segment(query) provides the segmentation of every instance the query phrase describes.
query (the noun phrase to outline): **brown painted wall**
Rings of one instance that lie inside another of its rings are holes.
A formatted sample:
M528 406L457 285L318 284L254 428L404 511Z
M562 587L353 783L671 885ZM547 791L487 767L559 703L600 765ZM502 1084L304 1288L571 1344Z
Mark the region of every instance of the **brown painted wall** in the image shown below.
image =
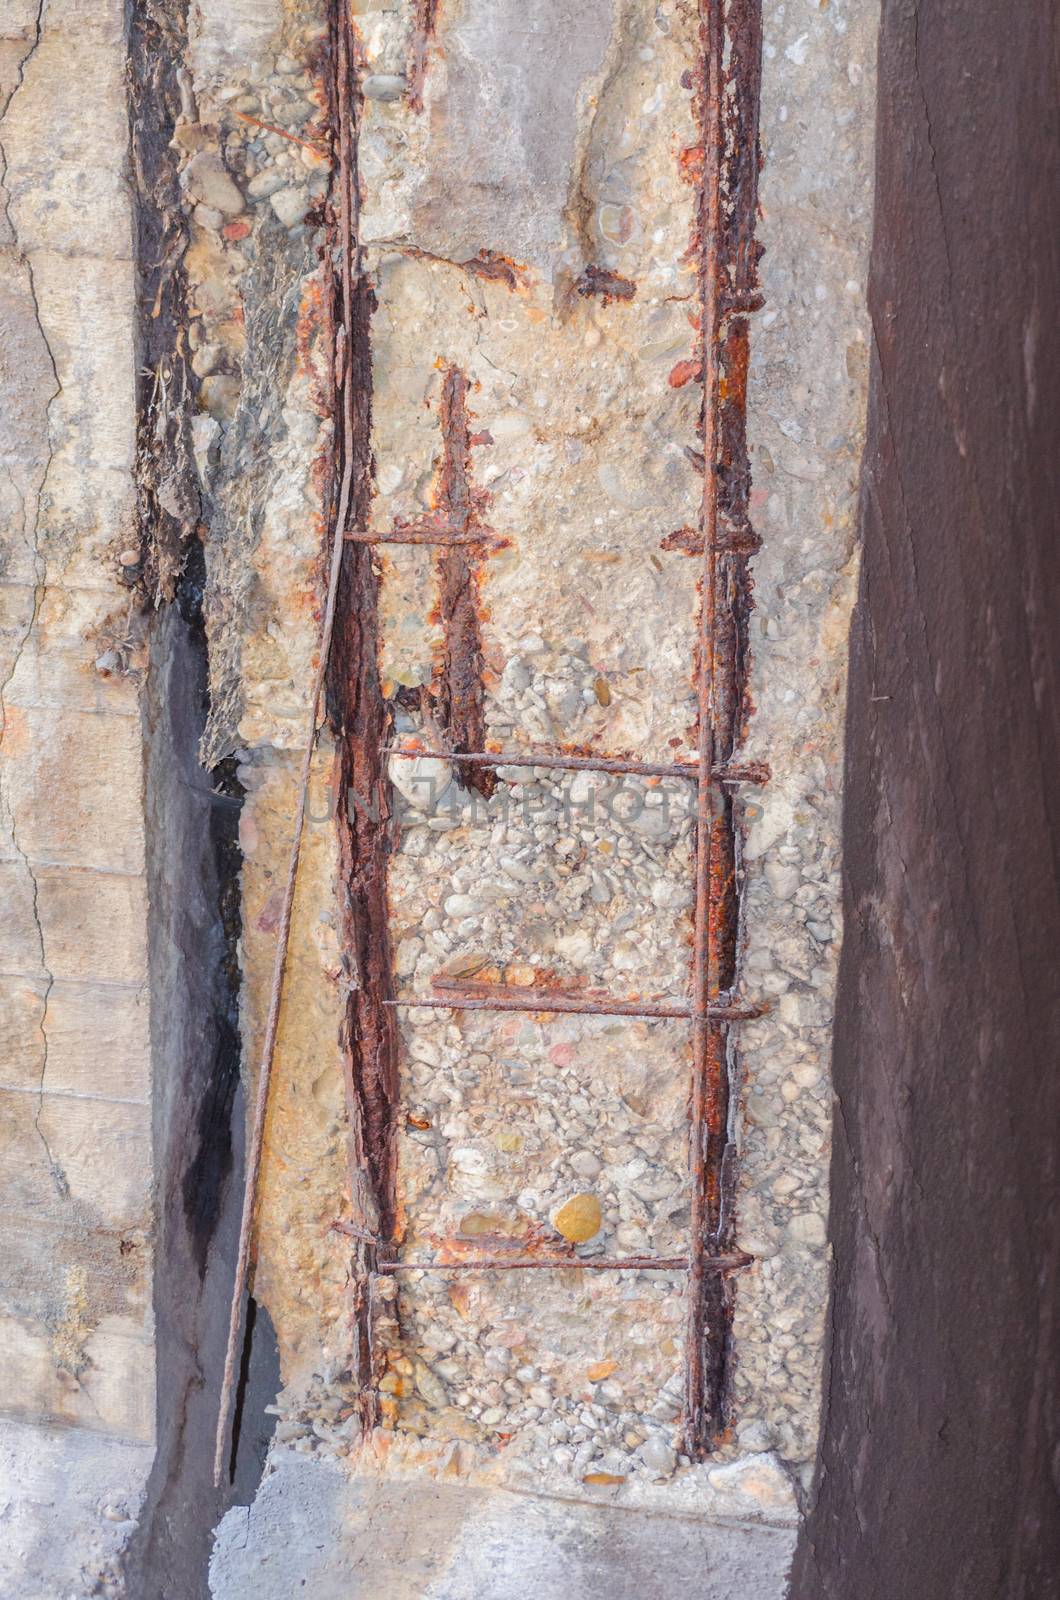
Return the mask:
M1055 325L1058 283L1056 48L1049 0L952 0L949 4L886 0L881 31L876 228L870 294L875 340L862 504L864 561L852 642L847 739L845 937L835 1049L836 1111L831 1232L835 1254L831 1365L817 1498L796 1558L793 1600L1017 1600L1060 1594L1058 1223L1057 951L1060 947L1054 820L1057 798L1056 658L1057 348Z

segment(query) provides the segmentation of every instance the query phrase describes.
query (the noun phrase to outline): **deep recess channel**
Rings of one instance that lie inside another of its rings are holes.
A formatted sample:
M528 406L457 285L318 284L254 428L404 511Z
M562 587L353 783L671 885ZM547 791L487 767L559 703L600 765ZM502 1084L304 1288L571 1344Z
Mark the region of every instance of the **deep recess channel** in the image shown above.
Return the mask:
M242 793L231 758L207 771L198 757L209 709L207 640L202 607L207 574L197 527L201 514L199 483L190 448L190 417L196 381L187 362L186 226L172 138L182 107L181 80L188 43L184 0L144 0L130 15L128 99L135 195L138 308L137 482L140 562L123 570L151 615L144 720L154 1167L156 1194L153 1293L156 1345L156 1453L137 1530L124 1556L125 1582L137 1600L164 1600L179 1571L182 1600L209 1600L207 1569L215 1524L232 1502L251 1503L260 1481L273 1424L263 1411L280 1387L278 1349L267 1315L259 1311L245 1349L229 1482L218 1492L208 1471L216 1392L223 1363L226 1308L237 1232L244 1121L239 1018L242 859L238 839Z

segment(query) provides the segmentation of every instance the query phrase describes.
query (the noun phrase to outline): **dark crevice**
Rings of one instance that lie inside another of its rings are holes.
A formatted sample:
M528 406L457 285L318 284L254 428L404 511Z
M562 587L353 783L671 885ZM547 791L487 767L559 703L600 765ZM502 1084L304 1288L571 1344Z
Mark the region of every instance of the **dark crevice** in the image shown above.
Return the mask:
M198 758L209 709L207 643L202 610L207 576L200 536L201 496L190 448L191 377L185 357L188 315L182 261L186 235L172 137L182 106L181 83L188 30L184 0L136 0L128 17L128 87L138 269L138 442L136 463L141 561L130 575L148 602L161 603L151 614L143 705L155 1204L153 1283L156 1373L156 1453L138 1526L124 1557L126 1590L138 1600L206 1600L213 1529L238 1493L251 1497L270 1429L264 1408L279 1386L277 1350L267 1319L258 1317L248 1347L236 1489L215 1492L210 1471L212 1433L225 1344L228 1294L236 1245L245 1109L240 1083L239 966L241 863L238 832L242 792L233 761L206 770Z
M244 1338L235 1399L229 1467L233 1502L250 1506L261 1481L274 1425L263 1409L273 1402L280 1388L280 1375L277 1337L267 1310L250 1295L245 1315Z
M238 1227L239 1182L243 1159L244 1101L239 1077L240 787L229 762L209 773L198 764L198 748L208 709L206 643L200 608L201 552L196 546L178 583L175 603L157 614L152 627L145 710L147 761L145 808L147 819L154 1129L157 1206L153 1289L157 1365L156 1454L141 1520L125 1560L129 1592L144 1600L205 1600L212 1531L231 1502L253 1495L273 1423L263 1410L279 1389L278 1351L268 1320L259 1315L247 1329L244 1388L233 1489L215 1492L211 1478L211 1443L224 1349L228 1295Z

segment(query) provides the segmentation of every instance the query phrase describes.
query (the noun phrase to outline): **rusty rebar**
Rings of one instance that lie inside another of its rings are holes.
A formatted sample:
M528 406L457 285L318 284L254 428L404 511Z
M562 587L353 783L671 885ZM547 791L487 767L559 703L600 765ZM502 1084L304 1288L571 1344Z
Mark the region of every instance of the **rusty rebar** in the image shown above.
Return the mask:
M487 732L479 569L474 551L454 542L442 548L437 565L437 614L442 630L441 648L432 683L433 714L442 741L456 750L481 750ZM469 381L466 373L454 364L444 369L439 409L442 449L435 476L434 501L443 522L466 536L478 530L480 496L474 489L471 474L472 427L468 403ZM488 799L496 782L490 764L472 764L465 782Z
M623 1258L586 1258L557 1256L534 1258L517 1258L491 1257L470 1261L439 1262L414 1260L379 1262L377 1271L383 1275L407 1271L442 1272L528 1270L542 1269L555 1270L568 1269L594 1271L687 1271L689 1264L688 1257L664 1257L634 1256ZM723 1256L706 1258L705 1269L718 1273L740 1270L752 1264L754 1257L744 1252L736 1252Z
M711 779L715 763L714 687L717 587L718 495L717 426L719 302L719 247L721 207L723 0L700 0L700 41L704 52L703 113L703 176L699 208L699 275L703 386L702 413L702 453L704 464L700 519L704 553L697 669L698 739L697 825L693 968L693 1064L689 1111L689 1154L691 1178L691 1204L688 1326L686 1340L685 1449L699 1455L705 1434L717 1426L717 1397L707 1393L703 1343L706 1329L705 1281L709 1234L716 1208L707 1188L719 1182L720 1173L712 1171L708 1143L716 1145L723 1092L712 1069L712 1022L709 1017L714 900L711 891L711 863L715 809Z
M499 767L534 768L629 774L646 777L672 777L698 782L699 775L698 763L648 763L624 758L563 756L504 752L454 752L432 749L414 749L403 746L386 746L386 753L408 759L423 758L462 763L483 764ZM743 782L761 785L769 781L770 769L763 762L722 763L712 770L717 782Z
M697 770L694 765L677 763L647 763L625 758L585 757L476 751L462 752L411 749L403 746L388 746L387 753L410 759L421 757L470 764L482 764L499 767L538 768L631 774L648 777L670 777L695 779Z
M436 546L445 548L460 546L476 546L495 551L506 548L507 541L494 534L490 528L478 527L469 529L428 524L411 524L378 531L363 529L351 530L344 535L346 542L374 545L382 544Z
M714 543L714 554L734 554L755 555L761 548L761 537L752 529L732 530ZM699 531L689 528L679 528L667 535L660 543L659 548L666 551L701 556L706 553L703 537Z
M433 982L438 997L399 997L382 1003L403 1008L510 1011L612 1016L652 1019L691 1019L696 1015L688 1002L635 1000L624 1001L529 986L454 980L438 977ZM763 1014L764 1006L716 1000L709 1003L707 1017L727 1021L751 1020Z
M225 1446L232 1403L255 1212L271 1076L280 1019L287 956L310 779L335 618L335 606L344 548L342 533L351 497L353 466L352 432L353 426L352 376L348 362L343 384L344 464L333 525L325 610L322 622L305 749L303 756L274 959L265 1032L255 1094L245 1172L242 1212L215 1442L213 1469L214 1486L220 1488L223 1479ZM348 110L340 122L339 183L344 242L353 237L355 227L350 169L350 133ZM352 324L351 266L346 248L343 253L343 302L347 328ZM344 77L345 40L340 30L340 72Z
M378 1235L365 1228L344 1220L336 1220L330 1224L329 1231L339 1232L358 1241L378 1248L382 1243Z
M326 157L329 153L328 146L325 141L305 138L275 124L265 121L243 112L235 111L234 115L238 120L283 138L313 151L319 155Z

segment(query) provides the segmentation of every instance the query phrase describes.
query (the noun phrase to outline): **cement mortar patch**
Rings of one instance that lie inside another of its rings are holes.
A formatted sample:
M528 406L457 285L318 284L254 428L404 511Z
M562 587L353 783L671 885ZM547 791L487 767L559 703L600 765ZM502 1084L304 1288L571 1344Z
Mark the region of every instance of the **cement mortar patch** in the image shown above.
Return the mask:
M116 1597L121 1593L119 1574L120 1555L133 1531L154 1449L80 1431L0 1421L0 1523L5 1531L0 1547L0 1591L11 1600L85 1600L91 1596Z
M250 1592L264 1600L283 1600L303 1586L321 1600L356 1600L383 1595L389 1600L567 1600L656 1600L686 1590L708 1600L781 1600L793 1542L791 1530L717 1525L678 1517L650 1517L552 1499L423 1482L396 1482L347 1476L338 1464L294 1458L277 1452L252 1508L234 1507L218 1528L210 1575L213 1600L242 1600Z

